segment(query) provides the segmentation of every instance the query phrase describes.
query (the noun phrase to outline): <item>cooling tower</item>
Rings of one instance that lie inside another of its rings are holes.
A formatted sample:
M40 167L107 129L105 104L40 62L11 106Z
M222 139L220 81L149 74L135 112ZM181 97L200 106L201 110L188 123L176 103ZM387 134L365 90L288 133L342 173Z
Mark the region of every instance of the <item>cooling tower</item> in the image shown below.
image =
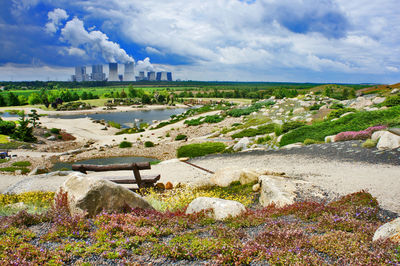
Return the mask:
M119 81L118 72L118 63L109 63L109 74L108 81Z
M133 81L135 80L134 69L134 62L129 62L124 65L125 67L123 80L126 81Z

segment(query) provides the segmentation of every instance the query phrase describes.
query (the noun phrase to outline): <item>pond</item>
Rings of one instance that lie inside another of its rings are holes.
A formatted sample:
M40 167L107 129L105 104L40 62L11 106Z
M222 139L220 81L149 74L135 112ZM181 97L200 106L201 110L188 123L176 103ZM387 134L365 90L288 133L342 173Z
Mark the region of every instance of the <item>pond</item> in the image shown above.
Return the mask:
M157 159L142 157L110 157L108 158L101 158L84 160L71 163L58 162L53 166L52 171L57 171L62 169L64 170L69 169L67 170L72 170L72 164L88 164L99 165L120 164L124 163L143 162L149 162L158 161Z
M83 118L88 117L97 120L113 121L121 124L121 127L124 128L132 127L136 121L140 121L139 123L145 122L151 125L153 120L164 120L169 119L171 115L177 115L185 112L189 108L175 108L171 109L166 109L146 110L142 110L122 112L102 113L93 114L75 115L66 115L48 116L52 118L69 119Z

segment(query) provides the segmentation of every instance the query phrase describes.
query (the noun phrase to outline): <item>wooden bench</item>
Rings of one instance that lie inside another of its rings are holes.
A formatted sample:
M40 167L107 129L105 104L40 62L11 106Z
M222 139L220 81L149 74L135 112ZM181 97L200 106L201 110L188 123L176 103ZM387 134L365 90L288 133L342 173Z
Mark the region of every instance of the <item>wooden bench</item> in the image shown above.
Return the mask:
M97 172L108 171L132 170L134 175L135 179L125 179L109 180L119 184L137 184L139 188L144 188L151 187L155 186L155 183L160 179L160 175L153 175L141 176L139 170L151 169L151 166L149 162L138 162L140 163L123 164L101 165L76 164L72 165L72 170L81 172L86 174L87 171L93 171ZM130 190L135 190L134 188Z

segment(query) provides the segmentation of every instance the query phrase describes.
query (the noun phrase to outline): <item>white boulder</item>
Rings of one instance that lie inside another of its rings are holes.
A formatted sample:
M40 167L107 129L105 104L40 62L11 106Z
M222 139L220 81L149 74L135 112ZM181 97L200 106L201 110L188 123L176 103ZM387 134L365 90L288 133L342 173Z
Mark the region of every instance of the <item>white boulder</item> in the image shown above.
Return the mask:
M189 204L185 214L190 214L199 212L207 210L212 210L212 213L207 213L211 217L217 220L223 220L230 217L236 217L242 213L246 210L244 205L236 201L227 200L216 198L203 197L199 197L194 200Z
M400 147L400 136L396 135L387 131L386 132L382 134L377 144L377 148L380 150L389 150L394 149Z
M280 207L294 203L296 187L294 183L290 179L280 176L276 176L264 175L259 177L259 183L261 183L260 204L265 207L273 203L277 206Z
M379 131L375 131L371 136L371 140L376 141L378 141L382 135L386 132L387 132L386 130L383 130Z
M386 98L384 97L376 97L372 100L373 104L379 104L384 102Z
M82 214L92 217L103 211L114 212L118 212L123 211L127 207L134 208L153 209L151 205L139 195L120 185L118 185L110 181L98 178L75 173L63 183L59 191L61 190L68 193L68 199L71 215Z
M295 143L291 144L281 147L281 149L287 149L300 148L304 145L303 144L299 142L300 143Z
M250 143L250 141L248 137L245 137L243 138L237 143L233 146L233 150L236 151L238 151L246 149L247 147Z
M240 174L240 176L239 180L242 185L252 183L258 181L260 174L253 170L247 169L243 169Z
M229 186L232 182L239 181L240 179L241 170L237 168L227 167L229 168L222 168L217 170L210 178L210 183L214 185L216 185L220 187L225 187Z
M386 224L385 224L378 228L373 237L373 241L390 239L391 240L395 242L400 243L400 218L398 218Z
M306 111L305 110L303 107L299 107L301 108L297 108L293 110L293 114L300 114Z
M336 135L329 135L331 136L326 136L324 140L326 142L324 143L335 142L335 139Z

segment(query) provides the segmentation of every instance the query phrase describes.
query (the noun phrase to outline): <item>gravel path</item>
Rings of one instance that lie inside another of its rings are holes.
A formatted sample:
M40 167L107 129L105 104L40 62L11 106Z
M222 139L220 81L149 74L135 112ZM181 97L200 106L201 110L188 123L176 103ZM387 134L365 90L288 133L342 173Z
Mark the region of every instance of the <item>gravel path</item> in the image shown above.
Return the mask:
M267 169L273 171L284 172L289 176L309 184L311 189L315 188L316 191L325 191L335 195L344 195L362 190L366 190L376 197L383 208L400 214L400 202L399 198L400 192L400 175L399 150L380 152L375 149L368 149L360 148L360 142L356 141L307 146L290 150L268 151L255 151L209 156L190 160L190 162L212 171L222 168L231 167ZM198 184L206 183L210 174L175 159L152 166L152 170L146 171L142 174L161 174L161 182L171 182L175 185L179 183ZM12 192L16 193L33 190L56 190L66 178L65 176L55 176L47 175L28 177L0 175L0 193ZM95 173L89 174L109 179L114 178L132 178L132 171L119 171L117 172Z

